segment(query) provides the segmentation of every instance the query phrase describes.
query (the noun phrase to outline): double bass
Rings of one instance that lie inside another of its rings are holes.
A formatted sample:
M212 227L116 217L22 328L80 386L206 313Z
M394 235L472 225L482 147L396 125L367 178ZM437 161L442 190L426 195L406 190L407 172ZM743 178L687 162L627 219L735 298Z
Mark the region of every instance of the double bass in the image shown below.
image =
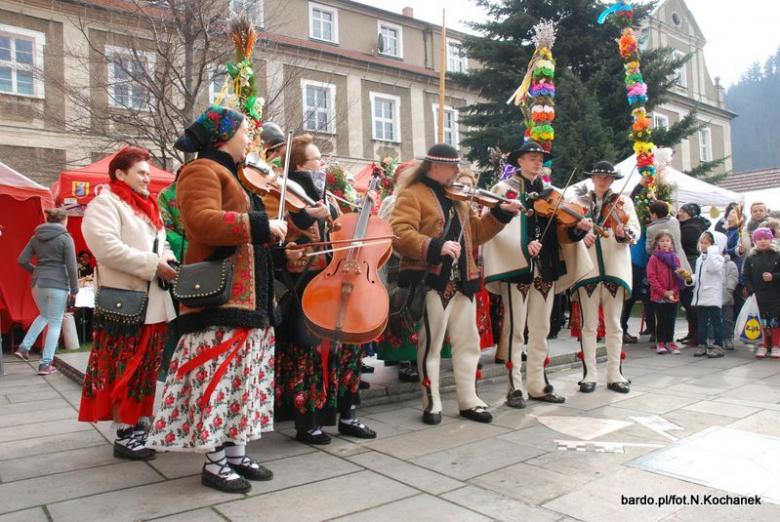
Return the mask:
M306 324L310 331L322 338L337 342L360 344L375 340L384 330L388 322L389 304L388 292L378 276L378 269L386 263L392 252L390 241L366 241L375 238L393 235L392 229L387 222L371 214L372 201L366 196L359 212L345 214L336 219L331 237L332 242L347 243L353 248L336 251L326 269L321 272L307 285L301 300ZM376 175L371 181L368 191L375 191L378 181Z

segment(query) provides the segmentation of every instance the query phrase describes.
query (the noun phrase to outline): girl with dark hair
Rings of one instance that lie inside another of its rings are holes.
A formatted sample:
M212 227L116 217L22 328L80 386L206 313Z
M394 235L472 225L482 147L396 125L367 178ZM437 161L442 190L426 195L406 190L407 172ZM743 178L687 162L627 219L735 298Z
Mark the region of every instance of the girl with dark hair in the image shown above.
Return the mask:
M63 318L69 297L74 299L78 291L78 278L77 274L74 243L66 228L67 216L63 209L45 209L47 222L36 227L34 235L18 258L18 263L32 275L33 296L40 313L32 324L15 355L25 361L29 360L30 349L44 328L48 325L42 356L38 369L38 375L49 375L57 371L52 363L58 344ZM37 266L30 263L33 256L37 257Z

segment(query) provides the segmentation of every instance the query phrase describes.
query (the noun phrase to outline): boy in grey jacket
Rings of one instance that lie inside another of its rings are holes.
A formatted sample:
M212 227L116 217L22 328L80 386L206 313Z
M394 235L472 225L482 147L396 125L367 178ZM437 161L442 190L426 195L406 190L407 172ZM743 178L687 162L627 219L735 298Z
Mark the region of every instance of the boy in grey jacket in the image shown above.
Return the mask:
M736 263L730 259L729 254L724 254L723 278L722 301L721 313L722 317L724 334L724 350L734 350L734 342L733 344L735 312L734 307L735 306L733 294L739 279L739 272ZM712 326L710 326L708 333L708 339L714 339Z

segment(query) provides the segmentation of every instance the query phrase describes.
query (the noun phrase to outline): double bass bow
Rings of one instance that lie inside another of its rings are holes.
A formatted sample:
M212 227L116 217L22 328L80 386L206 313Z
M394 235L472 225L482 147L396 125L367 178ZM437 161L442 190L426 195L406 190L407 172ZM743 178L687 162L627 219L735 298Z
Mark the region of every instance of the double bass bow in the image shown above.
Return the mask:
M392 229L387 222L371 214L372 201L366 196L359 212L345 214L336 219L330 239L338 244L349 243L349 247L334 249L332 258L326 269L319 273L307 286L301 299L306 325L315 335L332 341L359 344L369 342L377 338L384 330L388 321L389 299L387 291L378 276L378 270L389 258L392 252L389 241L374 241L375 238L393 237ZM379 177L373 176L368 191L375 191Z

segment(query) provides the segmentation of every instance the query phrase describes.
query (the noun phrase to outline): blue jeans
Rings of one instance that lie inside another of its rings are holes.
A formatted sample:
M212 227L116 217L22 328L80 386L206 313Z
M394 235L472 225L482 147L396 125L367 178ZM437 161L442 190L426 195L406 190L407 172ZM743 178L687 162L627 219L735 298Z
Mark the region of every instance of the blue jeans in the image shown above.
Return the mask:
M51 363L57 348L64 314L66 309L69 292L63 289L53 288L44 288L34 287L33 296L41 314L35 319L20 345L21 349L28 351L46 326L48 323L48 329L45 341L41 363Z
M698 314L699 324L699 345L705 345L707 341L708 328L711 323L714 335L714 345L722 348L724 341L723 322L720 307L710 306L697 306L696 309Z

